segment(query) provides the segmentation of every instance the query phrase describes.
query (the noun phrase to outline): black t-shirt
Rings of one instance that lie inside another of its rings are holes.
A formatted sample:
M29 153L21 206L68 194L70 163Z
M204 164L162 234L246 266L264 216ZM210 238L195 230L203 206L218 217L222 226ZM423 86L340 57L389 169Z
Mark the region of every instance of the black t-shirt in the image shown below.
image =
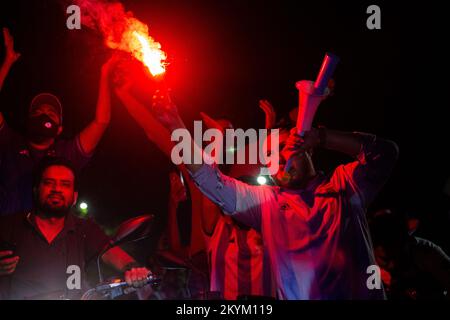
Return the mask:
M107 243L109 239L98 226L90 220L83 220L70 214L66 217L64 228L53 241L50 245L37 227L32 214L17 214L0 218L0 240L16 245L15 255L20 257L16 270L11 276L0 276L0 298L17 300L28 299L75 299L80 298L83 292L87 289L86 268L89 262L95 262L95 257ZM80 270L80 276L81 290L74 289L69 290L67 284L68 278L75 273L69 266L74 266Z
M29 147L25 137L12 130L5 122L0 129L0 216L21 212L30 211L32 207L32 186L33 170L40 160L46 156L53 156L65 158L72 162L75 168L78 172L87 164L91 157L91 155L85 153L82 149L79 142L79 135L72 139L59 139L47 150L38 151Z

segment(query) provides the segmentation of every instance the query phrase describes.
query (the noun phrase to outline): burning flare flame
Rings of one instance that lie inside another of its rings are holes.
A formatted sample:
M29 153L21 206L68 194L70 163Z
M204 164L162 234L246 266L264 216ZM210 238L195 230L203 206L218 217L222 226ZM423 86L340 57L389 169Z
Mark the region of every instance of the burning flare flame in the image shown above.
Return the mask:
M165 72L165 65L163 61L166 59L165 53L160 49L161 47L159 43L152 41L153 39L139 33L135 31L133 33L138 40L140 44L141 48L133 52L134 57L142 62L149 69L150 73L154 76L159 75Z
M129 17L126 24L119 43L113 40L113 36L108 37L106 40L106 45L111 48L120 50L131 53L131 55L144 64L153 76L162 75L165 71L167 55L161 48L161 44L153 39L148 33L148 26L135 18Z
M130 53L134 57L145 65L153 76L162 75L165 71L167 55L161 48L161 44L157 42L149 35L148 26L134 17L131 11L126 12L122 3L115 0L72 0L69 2L74 3L80 7L82 12L82 23L89 28L100 31L104 37L106 46L110 48L119 50Z

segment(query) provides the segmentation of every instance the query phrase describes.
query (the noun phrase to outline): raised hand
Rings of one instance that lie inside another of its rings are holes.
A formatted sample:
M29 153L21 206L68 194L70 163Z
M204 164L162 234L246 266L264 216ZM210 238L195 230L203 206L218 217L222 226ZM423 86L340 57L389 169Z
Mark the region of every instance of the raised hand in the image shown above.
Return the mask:
M13 274L15 270L20 259L18 256L10 256L14 253L11 251L0 251L0 276L5 275L9 275Z
M8 28L3 28L3 32L5 47L6 51L5 60L7 63L12 64L18 60L20 58L21 54L16 52L14 48L14 40L10 33Z
M276 122L276 113L273 106L272 105L268 100L260 100L259 103L259 107L264 111L265 115L265 127L266 129L270 129L274 127Z
M310 131L305 132L304 137L298 135L296 127L290 130L290 135L286 142L285 146L281 152L281 153L286 160L295 155L303 152L308 151L318 146L319 146L320 142L319 131L313 127Z
M165 127L170 131L180 128L185 127L179 115L176 105L172 101L169 94L168 90L156 90L153 96L152 101L151 111L155 118Z

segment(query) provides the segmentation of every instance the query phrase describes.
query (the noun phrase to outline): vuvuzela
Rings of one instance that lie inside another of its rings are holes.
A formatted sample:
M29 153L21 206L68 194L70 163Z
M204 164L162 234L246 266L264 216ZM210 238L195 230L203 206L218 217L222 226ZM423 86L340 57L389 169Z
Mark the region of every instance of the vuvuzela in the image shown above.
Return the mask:
M297 82L296 86L299 91L299 107L297 121L297 131L301 136L307 131L311 129L312 124L315 114L320 103L329 93L327 87L328 83L332 76L339 60L339 58L333 54L327 52L326 54L319 73L315 82L305 80Z

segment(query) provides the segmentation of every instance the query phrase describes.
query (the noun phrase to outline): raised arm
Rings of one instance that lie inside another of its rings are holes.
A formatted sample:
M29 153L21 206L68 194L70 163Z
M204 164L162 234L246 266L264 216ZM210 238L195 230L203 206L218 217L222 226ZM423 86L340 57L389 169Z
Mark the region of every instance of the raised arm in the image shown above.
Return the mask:
M166 156L170 158L172 146L172 144L168 130L157 121L149 110L134 97L130 92L131 83L129 81L114 90L116 94L134 120L143 128L149 140L153 142Z
M167 92L157 90L153 98L151 110L157 121L171 133L177 130L180 130L187 135L190 143L191 149L190 153L191 157L188 161L182 162L191 174L194 174L201 169L202 165L195 163L194 159L197 157L203 158L203 152L200 146L196 145L191 137L189 132L179 114L177 108L170 98Z
M9 30L7 28L3 28L3 34L6 52L4 61L0 69L0 91L2 90L3 84L13 64L20 58L21 54L14 51L14 42L13 38L10 34ZM2 127L4 119L3 115L0 111L0 128Z
M356 159L356 161L345 165L338 168L338 173L342 172L352 186L359 192L363 199L365 207L368 206L388 179L398 158L398 146L392 141L383 139L372 134L343 132L324 129L315 129L305 134L305 139L308 143L307 147L320 145L327 149L344 153Z
M259 106L263 111L265 114L265 128L267 129L271 129L275 127L276 121L276 113L274 108L271 103L267 100L260 100L259 102Z
M111 72L117 62L117 56L113 55L101 68L99 87L95 118L87 127L80 132L79 137L80 143L83 150L86 154L90 154L94 151L110 122L111 114L110 80Z
M158 120L168 131L173 133L176 129L183 137L183 143L186 138L191 149L190 158L184 158L183 163L200 191L213 202L226 214L232 215L238 221L258 230L260 229L261 202L267 189L263 187L250 186L225 175L218 170L217 166L204 163L199 164L194 162L195 157L203 158L203 152L200 146L196 145L178 113L177 109L166 92L157 91L153 97L152 112Z
M364 206L368 207L388 180L392 172L397 161L399 152L396 144L392 141L381 138L374 135L361 133L353 133L351 138L342 138L344 150L351 151L353 155L356 155L356 161L346 165L343 168L350 178L350 181L361 195L363 199ZM359 151L355 154L350 145L358 145L354 140L359 140ZM336 146L339 146L336 141Z

